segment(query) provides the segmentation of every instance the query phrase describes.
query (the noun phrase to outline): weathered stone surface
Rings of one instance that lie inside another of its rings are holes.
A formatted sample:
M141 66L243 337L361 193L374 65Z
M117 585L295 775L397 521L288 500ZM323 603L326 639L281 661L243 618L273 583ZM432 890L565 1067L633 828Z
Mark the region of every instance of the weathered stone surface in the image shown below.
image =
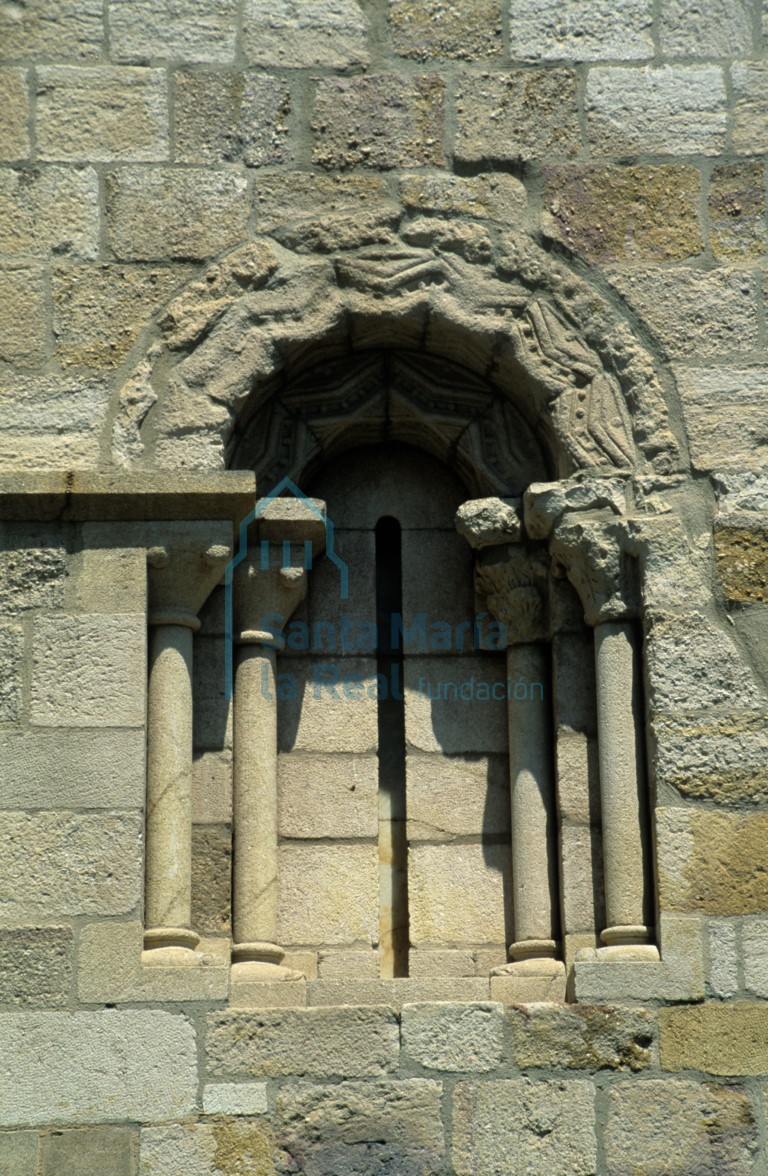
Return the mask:
M372 658L332 657L311 659L295 657L285 661L287 699L278 696L278 735L281 751L299 751L333 753L375 753L377 746L377 727L375 662Z
M14 380L9 376L0 379L0 461L5 469L75 469L94 468L99 464L101 431L105 421L109 394L106 384L94 379L80 379L58 376L31 376Z
M510 1009L506 1017L511 1029L511 1051L515 1064L522 1068L570 1068L591 1070L614 1069L644 1070L652 1064L656 1017L654 1012L613 1007L535 1005L528 1008Z
M438 75L417 75L407 80L393 75L325 80L318 84L312 127L315 138L313 162L330 170L360 165L383 169L442 164L443 104L444 82Z
M207 1084L203 1091L203 1109L206 1114L245 1115L265 1114L268 1109L266 1082L247 1082L245 1083L223 1083Z
M241 1013L231 1012L209 1014L206 1043L209 1075L219 1077L238 1076L271 1077L288 1074L317 1077L340 1075L348 1077L377 1077L395 1068L399 1051L399 1028L394 1012L385 1008L310 1008Z
M58 256L68 255L74 258L91 259L97 255L99 224L98 193L98 177L92 168L75 169L52 166L30 171L9 169L0 171L0 252L11 254L46 255L51 252Z
M708 969L708 991L724 1000L733 997L739 988L738 963L737 929L733 920L725 919L710 919L707 923Z
M693 463L700 469L713 469L726 462L751 459L758 462L768 455L766 432L768 428L768 372L763 368L728 368L716 370L692 367L680 367L677 376L681 395L685 409ZM761 509L759 497L755 506L741 496L741 504L734 498L733 509L743 504L743 509ZM751 324L748 320L743 326L750 330ZM733 332L738 330L734 317Z
M376 838L378 834L378 759L373 756L345 755L318 755L282 754L278 760L279 815L279 834L286 838Z
M331 950L318 952L317 975L322 980L343 980L361 978L378 980L380 968L378 951L372 947L361 950Z
M3 56L12 59L18 58L37 61L41 58L70 58L84 60L96 59L101 55L104 35L103 10L100 0L33 0L29 4L4 6L0 13L0 42L3 48Z
M0 359L24 367L35 367L44 361L47 347L48 315L46 305L45 272L42 266L34 262L18 261L8 261L0 265Z
M736 57L749 54L752 47L752 14L747 0L704 0L694 5L684 0L666 0L661 10L659 32L661 51L666 57Z
M755 278L750 272L723 268L709 271L679 268L669 269L639 267L628 271L611 270L610 282L630 306L656 334L671 359L722 359L726 356L753 351L758 345Z
M415 1176L444 1170L444 1139L440 1111L441 1083L422 1079L407 1079L403 1081L361 1083L344 1082L332 1087L302 1085L282 1088L277 1101L277 1131L280 1145L300 1171L309 1176L324 1176L332 1172L340 1176L376 1176L385 1171L397 1172L398 1176Z
M367 63L368 57L365 20L356 0L246 0L243 21L243 45L247 60L255 65L290 67L330 66L340 68Z
M509 11L510 21L510 52L513 58L532 60L624 60L647 59L654 55L650 12L643 0L622 0L617 4L602 0L563 0L555 6L544 0L511 0Z
M400 212L382 178L374 175L327 175L303 172L260 174L255 181L255 205L258 228L298 251L318 250L323 252L338 248L348 248L390 239L392 226L399 220ZM317 207L323 207L323 218L317 219Z
M241 162L251 167L286 163L292 155L287 140L290 93L284 80L268 76L237 73L207 73L196 71L180 72L174 76L174 138L176 159L189 163Z
M209 638L198 638L195 642L193 668L193 720L194 744L196 749L214 749L218 752L232 747L232 700L226 698L225 684L224 645L222 641Z
M400 197L406 208L424 212L434 212L448 215L496 220L508 225L522 220L526 214L527 200L525 188L517 178L501 173L490 173L468 177L436 173L404 175L400 180Z
M40 525L31 526L27 523L5 523L0 526L0 602L4 616L8 618L30 609L45 607L52 608L62 604L68 568L64 536L59 528L48 529ZM2 392L2 396L11 399L12 395Z
M72 981L72 953L73 935L70 927L25 927L0 929L0 1004L16 1007L59 1007L67 1002Z
M457 1085L454 1096L453 1162L457 1176L476 1176L480 1173L496 1173L519 1170L533 1176L586 1176L596 1171L596 1146L594 1138L594 1093L591 1083L579 1080L562 1082L516 1079L479 1082L462 1082Z
M480 1072L492 1070L501 1062L503 1047L503 1011L500 1003L480 1004L420 1004L404 1005L402 1012L402 1040L405 1054L426 1068L451 1072Z
M576 251L598 261L622 258L634 260L678 260L698 254L703 249L703 239L699 223L700 174L696 168L671 164L652 167L557 167L544 169L545 190L543 227L547 233Z
M153 267L126 265L100 265L96 266L55 267L53 274L53 330L56 343L56 357L64 367L78 366L100 368L111 368L121 363L152 315L164 305L175 290L191 277L193 271L188 267Z
M722 1076L743 1075L763 1075L768 1073L768 1005L743 1001L733 1004L713 1002L698 1006L665 1007L659 1011L660 1062L663 1069L672 1071L691 1069Z
M589 144L596 154L624 156L641 152L659 154L717 154L724 148L726 127L726 97L722 69L713 65L631 68L595 68L590 71L587 85L586 104Z
M16 623L0 623L0 665L3 671L0 680L0 722L16 722L22 717L22 688L24 664L24 634L21 625Z
M762 517L746 515L729 515L727 519L716 523L714 529L715 556L718 573L726 599L734 602L747 604L768 602L768 534Z
M192 834L192 925L202 935L226 934L230 929L232 838L230 826L223 824L193 825Z
M224 1119L206 1123L194 1122L146 1128L141 1131L140 1159L142 1176L218 1176L223 1173L271 1173L276 1171L273 1161L276 1156L275 1141L269 1126L262 1121L245 1118L241 1120Z
M100 1128L72 1129L47 1133L44 1137L43 1159L46 1176L71 1176L76 1172L81 1176L134 1176L135 1134L130 1128L112 1126Z
M503 876L510 868L508 847L501 845L460 845L413 845L409 854L409 891L410 935L412 943L448 944L453 943L505 943L505 900Z
M751 994L760 997L768 997L768 918L751 918L743 920L741 931L741 942L743 954L744 986ZM737 970L736 949L734 944L733 949L733 971ZM738 979L736 975L733 979L733 986L738 988Z
M110 1010L90 1012L18 1012L0 1015L5 1060L0 1077L0 1121L5 1125L94 1123L128 1120L151 1123L188 1115L195 1109L197 1082L195 1032L186 1017L158 1010Z
M245 236L249 211L246 178L234 171L210 172L203 169L125 169L109 173L107 180L107 218L110 244L121 260L136 260L205 258L234 244Z
M53 918L82 914L117 914L134 910L141 894L141 823L138 817L124 814L110 816L51 812L31 814L0 812L0 838L3 849L3 870L0 879L0 914L8 921L23 922L31 918Z
M198 0L193 8L167 0L109 0L110 48L115 59L121 61L141 61L158 58L186 61L226 63L234 59L236 33L235 0Z
M457 658L450 656L430 659L415 657L406 660L405 670L406 698L406 737L409 744L419 751L456 755L503 752L507 750L507 737L506 661L503 655L481 657L474 655Z
M635 1172L695 1172L704 1176L741 1176L751 1172L758 1141L757 1123L747 1092L739 1087L674 1080L655 1079L641 1084L628 1082L611 1087L608 1093L608 1115L605 1130L605 1154L607 1170L616 1175Z
M738 707L741 712L763 708L763 698L751 672L736 655L733 642L700 613L692 612L683 618L676 616L654 619L648 630L648 675L651 696L658 711L673 711L679 714L705 712L719 706ZM707 649L707 657L702 662L701 649Z
M734 101L733 116L733 149L741 154L749 155L760 154L768 150L768 130L766 122L766 112L768 108L768 70L764 62L734 62L731 71Z
M459 535L469 543L471 547L479 549L520 540L522 536L522 527L519 511L519 502L498 498L473 499L463 504L456 513L456 529Z
M145 712L145 656L146 626L144 617L136 614L76 616L49 614L36 618L33 645L33 672L31 711L34 723L46 727L90 726L101 727L134 727L143 725Z
M409 841L449 841L458 836L484 835L488 836L509 834L509 777L506 760L501 756L460 757L439 756L435 755L409 755L407 760L408 802L407 812ZM439 779L440 787L436 790L435 781Z
M195 823L225 823L231 820L232 810L232 761L231 752L216 752L196 754L193 765L192 802L192 818Z
M25 70L14 68L1 68L0 73L0 100L4 114L3 123L0 129L0 159L11 161L25 159L29 151L29 138L27 124L29 109L29 102L27 74ZM2 19L0 15L0 30L2 30Z
M660 717L654 721L654 765L657 781L673 785L683 796L699 799L713 800L721 804L761 803L768 798L768 731L765 712L744 713L739 711L730 714Z
M401 231L402 238L409 244L419 247L430 247L440 252L456 253L471 263L482 264L489 261L492 255L492 244L490 236L484 226L470 223L461 224L453 220L425 217L409 221Z
M710 232L709 237L711 249L716 258L727 261L762 256L766 250L766 238L765 219L766 205L762 182L762 166L755 162L714 168L710 180L708 202Z
M641 1002L664 1000L676 1002L703 1000L705 995L702 921L698 915L671 915L661 911L661 939L663 960L659 962L586 959L576 960L574 967L574 988L576 1001L591 1004L599 1002L614 1003L618 1001ZM582 941L580 947L590 946Z
M373 843L356 845L316 845L284 844L279 850L278 938L285 945L375 942L378 937L378 846Z
M729 514L738 511L768 511L768 475L761 471L737 466L733 468L719 469L712 473L711 478L717 501L718 511L722 514Z
M456 100L457 124L454 155L461 162L476 163L485 160L522 161L536 159L573 158L580 150L581 138L577 115L576 75L569 70L554 69L543 71L520 71L507 74L482 75L462 80Z
M763 868L764 847L768 833L768 815L760 813L746 815L729 812L670 808L657 810L657 847L659 866L660 901L662 909L672 911L701 911L724 916L730 915L760 913L768 909L768 876Z
M39 1171L40 1138L37 1132L31 1131L1 1131L0 1136L0 1170L7 1176L28 1176Z
M420 3L409 0L390 0L389 13L394 51L400 56L426 61L430 59L443 58L474 60L498 56L502 50L501 8L498 0L474 0L461 6L447 6L436 0Z
M71 160L85 162L132 161L155 161L167 159L169 150L168 128L167 85L164 71L128 67L117 69L55 66L38 69L37 80L37 141L40 158L44 160Z

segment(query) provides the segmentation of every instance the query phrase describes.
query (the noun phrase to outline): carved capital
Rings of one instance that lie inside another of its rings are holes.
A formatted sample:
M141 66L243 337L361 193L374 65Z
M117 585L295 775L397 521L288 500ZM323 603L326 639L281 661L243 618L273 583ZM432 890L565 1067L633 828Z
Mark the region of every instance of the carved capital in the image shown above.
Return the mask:
M470 500L462 504L457 511L455 521L457 531L473 548L478 549L521 541L522 535L522 525L519 512L520 499L487 498Z
M199 627L198 612L215 586L221 581L226 566L232 555L232 525L222 521L206 521L196 522L176 521L148 525L146 533L150 624L180 624L195 630Z
M554 558L562 564L582 603L587 624L596 625L606 621L628 619L636 615L639 609L639 588L636 562L627 550L628 532L624 520L607 520L575 514L565 516L556 526L550 540L550 550Z
M549 635L548 590L549 561L545 551L529 549L519 544L507 544L503 546L485 548L478 556L475 575L476 592L484 597L488 610L506 629L508 645L514 645L544 641Z

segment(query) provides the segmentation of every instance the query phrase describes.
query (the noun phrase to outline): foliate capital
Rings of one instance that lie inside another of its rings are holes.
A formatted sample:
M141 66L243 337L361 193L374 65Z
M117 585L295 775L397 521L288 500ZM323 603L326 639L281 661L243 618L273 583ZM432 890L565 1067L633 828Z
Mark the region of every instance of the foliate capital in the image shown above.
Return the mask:
M520 544L508 544L501 546L485 548L478 556L475 574L476 593L485 598L486 608L506 629L508 644L514 645L544 641L549 637L548 583L549 575L549 560L545 551L530 549Z

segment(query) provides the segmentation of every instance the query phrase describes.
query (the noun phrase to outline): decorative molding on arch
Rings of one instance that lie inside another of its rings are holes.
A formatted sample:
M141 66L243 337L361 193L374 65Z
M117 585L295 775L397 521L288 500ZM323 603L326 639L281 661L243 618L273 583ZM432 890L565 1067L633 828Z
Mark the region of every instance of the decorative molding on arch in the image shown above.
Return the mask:
M497 491L513 489L514 482L483 449L481 418L488 442L500 431L526 451L530 475L536 454L546 455L538 473L562 477L583 469L670 472L681 468L681 443L671 429L662 384L652 358L620 313L592 286L521 233L501 231L490 257L465 259L458 230L455 242L443 231L430 248L419 248L400 242L325 255L297 254L264 237L227 254L174 299L153 325L149 347L119 392L114 418L113 455L117 465L215 469L258 459L268 475L294 474L318 443L319 416L327 436L330 413L312 411L335 378L334 409L338 419L359 417L366 395L382 396L381 354L397 350L403 370L430 372L446 423L440 432L424 377L413 408L438 438L437 453L453 432L474 422L475 438L466 437L465 459L476 471L475 483ZM366 392L366 354L376 369L380 393ZM340 359L364 375L340 383ZM446 390L446 370L456 375L455 404ZM255 422L272 434L270 441L254 441ZM467 412L461 400L472 384L476 401ZM283 400L281 413L266 406ZM468 457L470 442L482 451Z

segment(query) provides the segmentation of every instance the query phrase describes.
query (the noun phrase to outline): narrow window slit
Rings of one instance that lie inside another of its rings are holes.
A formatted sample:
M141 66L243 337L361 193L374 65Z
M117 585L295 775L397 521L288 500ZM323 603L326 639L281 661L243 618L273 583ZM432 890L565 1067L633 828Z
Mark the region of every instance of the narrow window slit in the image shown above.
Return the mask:
M378 810L379 902L379 944L380 976L384 979L407 976L409 943L406 809L405 713L403 697L403 649L398 637L401 628L393 622L393 616L400 619L402 612L402 580L401 527L395 518L385 517L379 520L375 529L376 573L377 651L377 672L380 685L378 705Z

